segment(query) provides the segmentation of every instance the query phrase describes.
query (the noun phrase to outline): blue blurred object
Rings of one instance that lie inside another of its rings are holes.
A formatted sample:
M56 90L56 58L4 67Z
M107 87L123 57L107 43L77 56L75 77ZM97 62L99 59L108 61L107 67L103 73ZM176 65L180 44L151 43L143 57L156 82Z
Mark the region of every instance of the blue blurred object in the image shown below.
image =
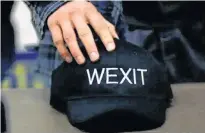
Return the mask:
M12 66L11 69L9 69L6 76L2 82L2 88L3 90L8 89L31 89L29 88L40 89L45 88L45 84L49 81L42 80L42 78L35 73L36 59L38 55L38 53L36 52L28 52L24 53L16 53L15 61Z
M39 48L38 44L30 44L26 46L25 49L29 52L37 52Z

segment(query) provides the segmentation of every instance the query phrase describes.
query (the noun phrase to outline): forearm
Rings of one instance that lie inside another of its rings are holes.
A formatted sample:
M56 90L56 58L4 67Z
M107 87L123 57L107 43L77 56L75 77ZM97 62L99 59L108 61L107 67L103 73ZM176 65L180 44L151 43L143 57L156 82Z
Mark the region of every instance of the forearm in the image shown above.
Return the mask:
M41 39L43 36L45 31L45 27L47 27L46 21L49 16L50 15L60 7L69 1L24 1L27 6L28 6L30 10L32 15L32 19L34 26L37 31L37 33Z

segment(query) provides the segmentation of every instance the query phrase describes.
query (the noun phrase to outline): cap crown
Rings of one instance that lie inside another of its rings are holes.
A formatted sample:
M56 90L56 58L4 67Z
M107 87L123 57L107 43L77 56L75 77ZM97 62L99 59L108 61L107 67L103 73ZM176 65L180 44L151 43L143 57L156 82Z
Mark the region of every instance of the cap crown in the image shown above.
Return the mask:
M100 55L100 60L95 63L93 63L88 59L84 65L79 65L74 61L69 64L64 62L53 72L52 77L52 88L59 94L67 98L81 98L85 97L108 96L146 96L158 98L162 98L166 97L167 91L165 88L169 88L170 84L168 83L166 74L164 69L154 58L150 53L143 49L130 43L120 40L115 40L116 46L116 50L112 52L107 52L102 43L99 44L98 48ZM83 54L89 59L84 48L82 48Z

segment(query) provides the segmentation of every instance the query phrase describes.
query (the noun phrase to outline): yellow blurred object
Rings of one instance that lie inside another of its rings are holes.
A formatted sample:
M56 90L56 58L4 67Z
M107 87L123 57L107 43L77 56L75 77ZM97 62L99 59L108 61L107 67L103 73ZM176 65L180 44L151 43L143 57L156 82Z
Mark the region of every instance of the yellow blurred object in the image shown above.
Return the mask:
M38 81L34 81L33 84L34 88L36 89L40 89L44 88L42 83Z
M10 88L14 88L24 90L28 88L42 89L45 88L45 83L42 81L37 79L33 73L29 71L29 62L27 62L19 61L15 63L9 72L8 76L3 80L1 86L2 90L8 90Z
M9 79L5 79L2 83L2 88L0 89L4 90L8 90L9 87L10 89L11 85L10 80Z
M23 64L16 64L15 68L13 72L16 76L17 78L18 87L16 88L20 88L23 89L27 88L27 80L26 75L28 72L26 68Z

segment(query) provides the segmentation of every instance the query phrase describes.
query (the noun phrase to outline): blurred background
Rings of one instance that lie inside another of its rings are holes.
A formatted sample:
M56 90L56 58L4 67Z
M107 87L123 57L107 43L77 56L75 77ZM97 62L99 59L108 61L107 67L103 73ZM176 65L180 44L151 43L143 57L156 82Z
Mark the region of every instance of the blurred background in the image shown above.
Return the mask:
M14 89L19 88L19 89L32 88L41 89L45 87L45 83L38 79L37 75L34 74L34 68L37 55L38 54L34 51L29 50L29 47L38 45L38 38L34 28L31 22L31 16L30 12L28 8L24 3L20 1L16 1L13 6L12 12L10 18L12 24L14 28L15 36L15 40L16 50L15 48L16 54L16 60L10 69L6 72L6 76L2 82L1 80L1 88L4 90L10 89L10 88Z

